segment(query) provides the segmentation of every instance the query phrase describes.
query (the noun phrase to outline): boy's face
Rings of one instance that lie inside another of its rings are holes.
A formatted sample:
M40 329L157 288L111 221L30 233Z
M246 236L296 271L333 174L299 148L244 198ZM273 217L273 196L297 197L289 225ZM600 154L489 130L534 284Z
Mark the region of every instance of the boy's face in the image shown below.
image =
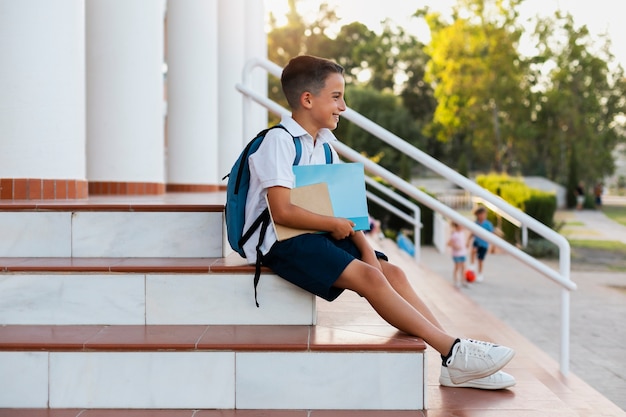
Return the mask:
M318 129L325 128L333 130L337 127L340 115L346 108L346 104L344 100L344 93L345 83L343 75L338 73L332 73L326 79L325 87L316 95L310 95L311 104L310 102L311 115Z

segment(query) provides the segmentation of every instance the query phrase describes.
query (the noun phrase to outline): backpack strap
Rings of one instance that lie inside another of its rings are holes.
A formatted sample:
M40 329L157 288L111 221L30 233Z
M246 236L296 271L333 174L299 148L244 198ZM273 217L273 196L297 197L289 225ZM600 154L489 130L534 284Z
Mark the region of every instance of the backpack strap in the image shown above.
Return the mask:
M325 153L326 163L327 164L332 164L333 162L333 156L331 148L329 143L325 142L323 145Z
M269 209L267 207L261 214L258 219L261 219L261 224L260 235L258 243L256 247L256 254L257 256L255 266L254 287L254 291L255 303L258 309L259 305L257 295L257 288L260 277L261 262L262 256L261 246L264 240L267 228L269 227L270 219Z
M301 159L302 151L302 146L301 139L298 137L293 137L295 147L296 151L296 155L294 159L293 165L298 165Z

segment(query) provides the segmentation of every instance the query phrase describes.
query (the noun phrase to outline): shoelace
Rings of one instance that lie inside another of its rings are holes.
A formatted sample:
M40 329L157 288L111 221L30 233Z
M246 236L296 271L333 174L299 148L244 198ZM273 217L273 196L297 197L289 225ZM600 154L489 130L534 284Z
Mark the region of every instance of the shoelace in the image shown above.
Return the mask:
M495 347L499 345L489 342L471 339L467 339L470 343L478 345L481 345L487 348Z

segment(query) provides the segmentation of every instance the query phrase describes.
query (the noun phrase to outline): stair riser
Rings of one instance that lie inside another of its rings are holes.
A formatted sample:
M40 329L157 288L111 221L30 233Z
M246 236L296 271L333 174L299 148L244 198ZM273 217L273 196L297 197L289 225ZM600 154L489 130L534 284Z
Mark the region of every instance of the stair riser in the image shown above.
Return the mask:
M114 274L6 274L0 275L0 325L16 324L87 325L146 325L167 324L171 325L198 324L210 325L229 324L261 324L310 325L315 323L315 297L275 275L264 273L258 286L260 309L255 306L252 274Z
M91 211L79 212L52 212L0 212L0 229L4 235L0 243L0 256L5 257L222 257L223 214L219 212L131 212L125 211L115 212Z
M227 352L0 352L0 374L10 381L0 393L0 408L129 408L162 409L182 408L189 409L209 408L228 409L386 409L420 410L424 408L424 357L423 353L309 352Z

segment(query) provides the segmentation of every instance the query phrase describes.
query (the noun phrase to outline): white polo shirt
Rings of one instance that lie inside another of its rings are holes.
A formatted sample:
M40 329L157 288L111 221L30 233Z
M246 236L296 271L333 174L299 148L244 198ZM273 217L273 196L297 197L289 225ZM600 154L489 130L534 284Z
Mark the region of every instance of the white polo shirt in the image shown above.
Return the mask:
M270 130L256 152L249 157L250 177L250 183L246 202L244 231L246 231L263 210L267 207L265 198L268 187L280 186L292 189L295 183L295 178L292 168L296 153L293 137L299 137L302 144L302 152L299 165L325 164L326 160L323 143L331 143L334 164L341 162L336 152L332 147L332 142L337 140L333 133L328 129L320 129L314 146L312 137L290 116L283 116L281 123L288 131L278 128ZM246 243L244 247L247 261L253 265L256 261L256 247L258 243L260 230L257 230ZM277 240L273 227L269 226L261 249L265 255Z

